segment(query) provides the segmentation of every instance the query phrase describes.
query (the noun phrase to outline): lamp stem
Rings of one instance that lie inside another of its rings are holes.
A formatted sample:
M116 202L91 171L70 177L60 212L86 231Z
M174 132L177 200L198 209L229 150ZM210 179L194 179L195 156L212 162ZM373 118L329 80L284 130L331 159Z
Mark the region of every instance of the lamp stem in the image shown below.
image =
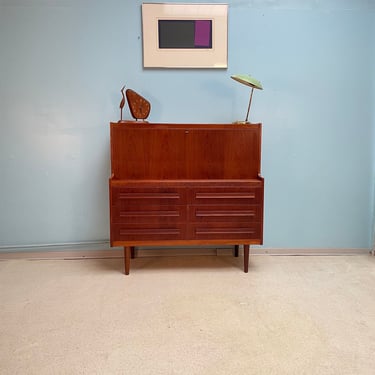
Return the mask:
M252 88L249 101L247 112L246 118L245 122L248 122L249 112L250 112L250 108L252 100L252 98L254 89L252 86Z

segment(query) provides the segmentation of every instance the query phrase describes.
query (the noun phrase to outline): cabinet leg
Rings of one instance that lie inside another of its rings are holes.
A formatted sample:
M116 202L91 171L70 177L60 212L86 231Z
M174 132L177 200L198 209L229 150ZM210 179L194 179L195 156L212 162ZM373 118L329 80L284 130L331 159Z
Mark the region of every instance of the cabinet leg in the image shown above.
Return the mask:
M125 275L129 275L130 265L131 251L131 247L127 246L128 247L124 247L124 257L125 271Z
M134 259L135 257L135 248L133 245L131 248L131 258Z
M244 245L244 272L247 273L248 273L249 256L249 253L250 245Z
M239 255L239 245L235 245L234 248L234 257L238 257Z

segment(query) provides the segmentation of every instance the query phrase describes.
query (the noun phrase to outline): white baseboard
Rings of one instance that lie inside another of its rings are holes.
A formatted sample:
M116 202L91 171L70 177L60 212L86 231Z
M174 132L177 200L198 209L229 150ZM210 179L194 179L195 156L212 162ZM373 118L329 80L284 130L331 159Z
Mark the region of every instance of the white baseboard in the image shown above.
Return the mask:
M15 259L74 259L115 258L123 258L123 248L111 248L108 241L94 241L90 242L59 244L34 245L19 247L15 246L7 247L0 247L0 260ZM187 246L161 247L136 247L136 257L161 256L203 255L220 256L233 255L233 246ZM327 256L360 255L375 254L369 249L362 248L312 249L267 248L259 246L250 247L250 255L290 256ZM243 254L242 246L240 246L240 255Z

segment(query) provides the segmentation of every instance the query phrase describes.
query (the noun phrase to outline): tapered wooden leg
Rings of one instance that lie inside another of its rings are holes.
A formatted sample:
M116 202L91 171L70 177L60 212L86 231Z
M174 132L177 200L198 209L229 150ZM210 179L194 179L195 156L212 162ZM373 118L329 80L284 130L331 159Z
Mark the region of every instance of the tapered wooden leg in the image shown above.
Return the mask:
M131 248L131 258L134 259L135 257L135 248L133 245Z
M127 246L128 247L124 247L124 257L125 271L125 275L129 275L130 265L131 251L131 247Z
M250 246L248 245L244 245L244 272L247 273L248 273L249 256L249 252Z
M234 257L238 257L239 255L239 245L235 245L234 250Z

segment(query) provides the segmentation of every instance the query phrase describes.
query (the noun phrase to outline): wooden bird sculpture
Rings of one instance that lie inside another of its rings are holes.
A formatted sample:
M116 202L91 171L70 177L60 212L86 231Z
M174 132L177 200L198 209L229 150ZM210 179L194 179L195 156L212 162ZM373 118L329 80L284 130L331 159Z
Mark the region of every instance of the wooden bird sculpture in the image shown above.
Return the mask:
M122 99L119 106L120 110L120 121L124 120L123 119L122 116L123 112L123 108L125 105L126 101L124 92L125 86L123 86L121 90L122 95Z

